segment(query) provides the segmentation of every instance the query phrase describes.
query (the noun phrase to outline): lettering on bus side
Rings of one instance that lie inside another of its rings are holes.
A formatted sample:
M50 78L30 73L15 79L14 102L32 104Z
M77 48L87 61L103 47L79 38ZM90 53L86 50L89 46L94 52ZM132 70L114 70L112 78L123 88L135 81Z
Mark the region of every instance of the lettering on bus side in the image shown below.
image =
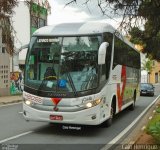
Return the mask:
M89 97L85 97L82 99L82 103L86 103L93 100L93 99L90 95Z

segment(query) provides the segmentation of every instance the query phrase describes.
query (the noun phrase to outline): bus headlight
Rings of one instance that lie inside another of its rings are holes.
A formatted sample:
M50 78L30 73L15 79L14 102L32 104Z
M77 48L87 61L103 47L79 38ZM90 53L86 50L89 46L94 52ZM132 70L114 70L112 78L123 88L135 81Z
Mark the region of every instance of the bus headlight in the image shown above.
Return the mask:
M92 103L90 102L86 104L87 109L88 108L91 108L92 107Z
M31 100L23 98L24 103L29 106L33 105L34 104Z
M26 99L25 104L30 106L32 103L31 101L27 100Z
M89 108L93 107L97 105L101 102L101 99L96 99L98 100L89 101L91 102L86 103L86 107Z

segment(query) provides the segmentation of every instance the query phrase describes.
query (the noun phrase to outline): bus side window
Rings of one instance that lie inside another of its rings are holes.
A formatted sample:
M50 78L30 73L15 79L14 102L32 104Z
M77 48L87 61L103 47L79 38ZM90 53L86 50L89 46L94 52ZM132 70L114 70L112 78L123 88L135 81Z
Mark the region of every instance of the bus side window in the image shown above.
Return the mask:
M114 52L113 68L112 68L113 70L115 66L118 65L123 65L129 67L138 68L138 69L140 68L139 63L140 65L139 53L123 41L117 37L115 35L114 51Z

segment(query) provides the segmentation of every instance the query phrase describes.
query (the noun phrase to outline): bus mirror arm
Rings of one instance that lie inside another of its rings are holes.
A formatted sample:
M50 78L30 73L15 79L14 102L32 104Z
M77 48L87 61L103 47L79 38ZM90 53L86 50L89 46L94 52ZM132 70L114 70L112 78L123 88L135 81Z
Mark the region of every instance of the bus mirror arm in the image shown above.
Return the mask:
M98 64L100 65L105 64L105 60L107 48L109 45L109 43L108 42L104 42L100 45L98 53Z

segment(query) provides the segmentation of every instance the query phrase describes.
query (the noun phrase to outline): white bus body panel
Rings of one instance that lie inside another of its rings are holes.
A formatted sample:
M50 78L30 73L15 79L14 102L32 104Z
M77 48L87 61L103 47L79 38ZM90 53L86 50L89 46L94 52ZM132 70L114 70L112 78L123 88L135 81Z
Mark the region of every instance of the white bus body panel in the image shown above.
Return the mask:
M54 111L54 105L52 106L53 110L51 111L46 111L33 108L23 103L23 110L25 113L24 118L27 120L47 122L62 123L75 124L92 125L96 125L101 124L105 120L109 118L109 109L107 104L102 101L100 101L102 102L98 105L91 108L85 109L78 111L66 112ZM64 98L59 102L60 103L56 106L60 108L63 107L73 107L78 105L82 105L82 101L83 99L91 96L91 95L90 96L86 96L78 98ZM63 116L63 120L60 121L56 120L50 120L50 115L58 115ZM35 97L37 98L37 96L24 92L23 96L26 100L26 96L24 95L28 95L31 97ZM40 98L42 102L40 105L43 105L43 101L49 100L52 98L48 98L38 97L39 98ZM98 93L99 94L92 95L93 98L94 96L94 99L102 97L102 94ZM95 120L91 118L94 116L96 116ZM34 100L34 99L35 98L31 99ZM110 101L106 102L109 103L109 102Z
M118 83L120 86L120 95L122 92L123 83L121 80L121 76L122 66L119 65L115 67L115 69L111 72L110 81L103 88L99 93L82 97L76 98L62 98L62 99L57 106L61 108L62 107L67 109L67 107L77 107L78 105L82 105L84 99L90 97L91 97L92 100L99 99L99 98L103 99L100 104L91 108L85 109L79 111L65 112L58 111L54 111L54 105L52 106L52 110L50 111L46 111L38 109L36 109L26 105L27 104L23 103L23 109L26 114L24 116L26 120L42 121L58 123L78 124L89 125L97 125L102 123L110 117L110 113L111 105L113 98L114 97L116 97L116 113L117 113L121 111L130 105L134 102L133 99L134 91L137 87L137 84L133 85L132 85L133 86L130 96L131 94L130 100L125 103L124 102L125 97L123 97L121 106L119 106L119 103L117 93L118 89L117 88ZM50 100L51 102L51 98L47 98L39 97L25 92L24 91L23 96L26 100L26 95L29 95L29 97L35 97L41 99L38 103L43 105L43 104L46 100ZM61 121L54 120L50 120L50 115L58 115L63 116L63 120ZM124 93L126 89L127 90L128 86L132 86L130 85L130 83L126 83L126 88L125 86ZM126 68L126 73L131 70L128 68ZM93 116L96 116L96 119L92 119Z
M25 104L23 104L23 110L26 111L26 116L24 116L26 120L41 121L47 122L62 123L75 124L92 125L96 125L100 124L100 106L96 106L92 108L89 109L76 112L61 112L47 111L43 111L35 109L30 107ZM62 121L54 120L55 121L50 120L50 115L59 115L63 116L63 120ZM96 115L96 119L94 119L93 121L92 116Z

